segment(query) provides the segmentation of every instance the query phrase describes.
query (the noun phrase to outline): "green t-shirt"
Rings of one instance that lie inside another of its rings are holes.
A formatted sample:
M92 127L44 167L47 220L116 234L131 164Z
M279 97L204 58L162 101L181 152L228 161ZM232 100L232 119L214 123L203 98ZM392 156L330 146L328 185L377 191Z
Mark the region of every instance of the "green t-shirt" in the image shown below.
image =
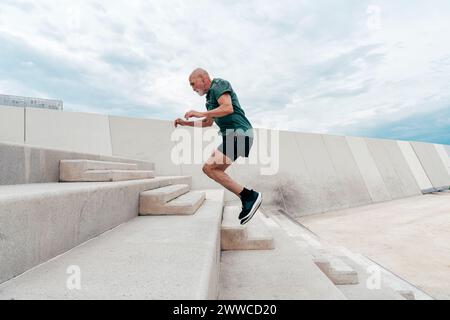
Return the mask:
M231 97L234 113L220 118L214 118L214 120L220 129L220 134L223 135L230 133L231 130L237 133L237 134L242 133L253 137L253 133L252 126L248 119L246 118L245 113L241 107L237 96L229 82L222 79L216 78L213 79L209 90L206 97L206 107L208 111L212 110L219 107L218 99L225 93L229 93Z

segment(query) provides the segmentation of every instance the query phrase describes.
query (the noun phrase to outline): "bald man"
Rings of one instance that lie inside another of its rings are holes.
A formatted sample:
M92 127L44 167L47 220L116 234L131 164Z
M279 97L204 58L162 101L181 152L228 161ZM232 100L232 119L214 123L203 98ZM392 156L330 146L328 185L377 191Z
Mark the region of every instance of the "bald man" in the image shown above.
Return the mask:
M242 210L239 216L242 226L251 220L259 208L262 202L262 194L258 192L243 187L228 176L225 172L230 165L240 157L248 158L253 142L253 128L240 105L238 98L231 85L228 81L219 78L211 79L207 71L203 69L195 69L189 77L189 82L193 90L201 96L206 95L206 107L207 111L203 112L193 110L186 113L184 119L176 119L174 123L175 127L179 125L184 126L195 126L208 127L212 126L214 122L219 126L222 138L222 142L203 166L203 172L209 177L239 197L242 203ZM191 118L205 118L201 120L187 121Z

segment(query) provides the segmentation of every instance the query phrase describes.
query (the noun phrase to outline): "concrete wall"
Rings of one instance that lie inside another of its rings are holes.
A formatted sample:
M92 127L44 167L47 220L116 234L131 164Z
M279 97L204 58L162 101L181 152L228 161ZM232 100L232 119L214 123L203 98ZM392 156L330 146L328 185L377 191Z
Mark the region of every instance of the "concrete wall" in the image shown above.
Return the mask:
M275 141L263 139L263 137L269 134L271 130L263 129L257 129L253 147L248 161L241 159L229 169L230 176L243 185L257 190L263 192L263 201L266 203L272 203L296 212L296 214L310 214L315 212L319 206L319 202L317 188L308 171L305 162L296 142L295 133L284 131L276 131L279 137L279 147L275 148ZM261 167L269 167L270 161L279 161L279 169L276 175L261 175ZM265 164L251 164L256 162Z
M279 204L296 215L304 215L416 195L450 184L450 179L442 160L442 156L432 144L404 143L389 140L371 139L257 129L255 142L249 161L239 161L228 169L227 173L242 185L263 191L265 203ZM8 109L2 110L15 124L0 132L0 141L9 138L20 142L23 137L27 145L39 145L79 153L90 153L139 159L156 163L156 175L193 175L193 189L222 188L218 184L206 177L201 170L205 159L202 155L199 162L189 163L173 163L172 154L178 143L171 139L178 134L170 121L153 120L34 109L25 109L25 122L19 122L23 109ZM43 181L38 177L33 177L36 166L45 167L53 155L35 151L25 152L11 147L8 156L4 156L2 161L12 161L6 159L22 159L13 164L11 169L0 168L4 181L10 181L11 172L24 171L22 182ZM261 150L268 155L272 147L261 144L266 139L259 139L260 135L271 135L277 133L279 138L278 151L279 169L276 175L261 175ZM204 153L211 153L220 142L216 127L200 130L210 140L200 143ZM239 199L230 192L226 192L226 201ZM193 128L181 128L193 134ZM19 132L26 128L24 138ZM450 147L444 146L445 152ZM254 159L256 164L250 164Z
M434 145L426 143L420 142L410 142L423 167L434 188L437 189L446 189L450 184L450 176L445 166Z
M168 121L117 117L109 116L111 132L112 146L112 154L116 156L132 157L138 159L154 162L157 166L158 174L167 175L173 174L176 175L181 175L181 167L172 163L171 158L171 151L175 144L171 139L171 135L174 129L172 124Z
M406 141L398 141L398 144L408 164L410 169L423 193L430 192L435 190L433 186L415 153L410 143Z
M373 202L381 202L391 200L391 197L375 162L370 152L366 142L364 138L354 137L346 137L346 140L352 153L356 163L361 173L364 180L369 193Z
M51 110L27 108L26 111L26 144L38 146L43 146L51 148L86 153L92 153L106 155L112 155L111 140L108 116L92 114L65 112Z
M450 155L449 157L445 149L445 146L440 144L436 144L434 145L436 149L436 150L442 161L447 170L448 174L450 174Z
M448 155L449 158L450 156L450 146L449 145L445 145L444 147Z
M12 107L0 106L0 141L15 143L24 143L24 108L18 108Z
M391 199L397 199L421 194L420 189L396 141L391 140L371 139L366 139L366 142L377 167L382 177Z

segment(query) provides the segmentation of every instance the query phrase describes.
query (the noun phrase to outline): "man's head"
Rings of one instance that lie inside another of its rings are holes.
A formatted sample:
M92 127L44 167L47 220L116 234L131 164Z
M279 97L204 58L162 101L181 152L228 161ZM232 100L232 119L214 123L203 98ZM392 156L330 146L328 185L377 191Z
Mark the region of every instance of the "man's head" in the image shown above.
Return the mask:
M196 92L201 96L205 95L208 91L211 85L211 80L209 75L207 71L203 69L199 68L196 68L191 74L189 78L190 86L191 84L192 89Z

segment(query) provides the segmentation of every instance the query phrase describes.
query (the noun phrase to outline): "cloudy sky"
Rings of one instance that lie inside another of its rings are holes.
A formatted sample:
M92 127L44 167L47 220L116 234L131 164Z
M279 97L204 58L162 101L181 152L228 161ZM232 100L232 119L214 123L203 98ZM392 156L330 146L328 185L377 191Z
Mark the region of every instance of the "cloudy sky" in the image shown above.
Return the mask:
M245 0L217 0L213 1L155 0L102 1L94 0L0 0L0 93L63 99L66 110L159 119L175 119L189 109L203 110L204 98L195 95L189 86L187 78L191 70L200 66L209 70L212 76L227 79L232 83L248 116L255 126L288 130L427 141L450 144L450 4L449 0L419 1L393 0L368 1L362 0Z

